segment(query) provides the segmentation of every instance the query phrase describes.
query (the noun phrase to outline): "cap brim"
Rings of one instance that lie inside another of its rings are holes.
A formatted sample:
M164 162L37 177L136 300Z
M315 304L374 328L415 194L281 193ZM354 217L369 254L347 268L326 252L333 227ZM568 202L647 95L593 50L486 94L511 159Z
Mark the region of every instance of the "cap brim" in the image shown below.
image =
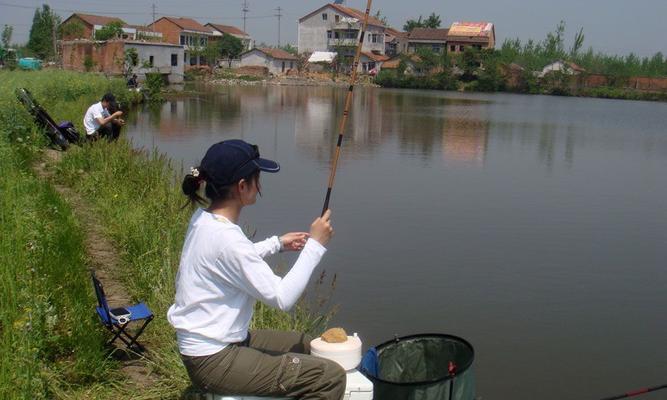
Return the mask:
M275 173L279 171L280 169L280 165L276 162L271 160L260 158L258 158L254 160L253 161L258 168L262 171L271 173Z

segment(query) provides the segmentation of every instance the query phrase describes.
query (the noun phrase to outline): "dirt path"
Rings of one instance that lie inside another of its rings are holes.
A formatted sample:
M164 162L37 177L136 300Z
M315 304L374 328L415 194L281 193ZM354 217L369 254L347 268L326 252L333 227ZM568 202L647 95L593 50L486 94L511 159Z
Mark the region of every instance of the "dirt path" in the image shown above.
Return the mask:
M90 206L77 192L70 188L56 183L53 178L53 166L61 161L62 153L56 150L46 149L41 161L34 165L33 169L38 176L51 183L54 188L71 207L75 216L80 223L85 237L85 249L90 268L94 269L97 277L102 282L108 302L111 306L115 306L131 304L131 300L120 279L121 274L120 267L121 262L118 252L110 238L104 233L103 226L95 212ZM123 348L119 347L117 352L122 363L121 371L127 375L132 385L139 389L150 387L158 379L147 366L145 358L139 357L133 353L126 353ZM92 303L90 312L93 312Z

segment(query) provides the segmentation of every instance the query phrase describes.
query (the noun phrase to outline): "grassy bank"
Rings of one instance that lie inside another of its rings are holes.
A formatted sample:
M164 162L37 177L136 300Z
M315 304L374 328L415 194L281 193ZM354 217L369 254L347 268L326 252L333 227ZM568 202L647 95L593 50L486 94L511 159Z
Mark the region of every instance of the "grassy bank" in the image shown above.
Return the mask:
M108 358L103 347L104 338L91 316L91 304L94 304L82 242L82 231L71 210L50 185L34 175L30 167L44 143L43 135L35 131L30 119L14 99L13 89L18 86L28 86L56 112L66 117L74 117L75 108L70 101L92 96L92 91L109 90L109 82L104 79L96 79L81 86L78 93L72 88L56 92L55 78L74 79L73 75L44 73L39 75L18 72L0 74L0 201L0 292L0 398L34 399L62 397L103 397L103 386L118 378L114 361Z
M45 143L41 133L36 132L28 115L14 99L13 89L25 85L56 119L71 119L81 130L81 117L87 106L110 88L118 94L125 93L122 81L110 81L96 75L59 72L15 73L1 72L0 77L0 117L2 152L2 170L13 172L2 177L3 186L1 192L3 237L13 238L2 242L0 259L14 262L3 277L2 308L2 369L0 373L0 388L11 382L16 383L7 397L0 391L0 397L96 398L125 396L131 398L178 398L190 384L175 347L174 331L166 321L165 312L173 300L175 279L183 237L192 210L181 208L185 200L180 191L180 168L156 151L136 151L129 142L122 140L115 143L97 142L92 146L72 147L55 167L57 181L76 190L98 215L108 235L120 251L122 280L133 299L145 301L157 316L142 337L148 349L146 361L155 374L149 387L139 393L129 391L118 376L117 365L107 357L102 348L104 335L94 317L94 300L81 245L81 230L71 212L49 185L30 173L29 163L39 162L39 150ZM258 305L253 326L257 328L292 329L314 333L322 329L329 315L317 307L324 303L317 301L313 310L302 302L293 313L287 314ZM43 328L37 330L27 317L36 313L19 304L23 291L25 299L44 297ZM34 251L30 241L38 240L37 248L50 251L28 262ZM25 365L21 371L11 367L18 361L11 354L17 346L22 346L21 352L15 351ZM65 239L73 249L55 255L56 245ZM103 394L98 389L113 379L115 383L111 391ZM29 321L34 338L29 341L23 330ZM49 300L53 293L58 295L57 302ZM23 380L16 380L17 373L25 375ZM71 323L63 324L70 317ZM41 189L43 196L36 195Z

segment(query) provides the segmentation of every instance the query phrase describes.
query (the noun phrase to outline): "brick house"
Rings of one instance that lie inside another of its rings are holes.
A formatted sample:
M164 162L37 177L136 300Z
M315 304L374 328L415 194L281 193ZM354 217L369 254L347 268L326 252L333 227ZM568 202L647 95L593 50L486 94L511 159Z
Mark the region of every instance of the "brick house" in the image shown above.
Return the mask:
M242 42L244 47L243 50L246 51L250 50L254 47L252 37L248 34L242 30L236 27L232 26L209 23L208 22L205 26L211 29L216 37L217 36L231 35L237 38Z
M183 62L187 66L207 65L207 61L201 52L207 47L209 40L215 40L215 36L212 29L199 23L193 19L180 17L163 17L148 26L161 34L164 42L183 46L184 50Z
M126 40L122 39L103 41L84 40L79 39L61 42L63 68L67 70L103 72L108 75L120 76L125 73L125 52L131 48L137 53L139 64L132 71L137 74L140 81L144 79L146 73L160 73L168 83L179 83L183 81L184 69L182 60L183 56L183 47L179 45L157 42Z
M351 58L358 43L364 17L364 12L337 4L328 3L298 20L298 53L321 51L339 51L339 56ZM362 46L362 51L380 54L385 54L385 32L386 26L376 18L369 16L364 42Z
M484 49L491 49L495 48L495 28L493 24L489 22L455 22L450 26L447 38L447 44L448 52L453 53L459 53L464 51L466 47L472 47L479 50Z
M407 53L414 53L421 48L425 48L436 53L443 53L446 49L448 35L449 29L433 28L415 28L408 35Z
M73 13L59 25L63 33L62 40L66 41L80 39L88 39L93 40L95 37L95 32L113 22L121 23L123 32L120 39L134 40L147 39L160 39L162 35L158 32L153 32L144 26L128 25L121 18L78 13Z
M94 39L94 33L101 28L110 23L118 22L125 26L127 24L119 18L78 13L73 13L60 24L60 28L64 33L62 40L89 39Z

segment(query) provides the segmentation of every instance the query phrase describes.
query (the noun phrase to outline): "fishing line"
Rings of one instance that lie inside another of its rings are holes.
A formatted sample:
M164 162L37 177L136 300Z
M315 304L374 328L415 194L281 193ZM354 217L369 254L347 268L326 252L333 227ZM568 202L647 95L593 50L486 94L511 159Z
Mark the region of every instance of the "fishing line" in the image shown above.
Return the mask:
M368 22L372 0L368 0L361 31L352 67L352 72L350 84L346 98L345 106L342 118L339 127L339 134L336 149L332 161L330 174L322 214L323 215L329 207L329 203L332 190L334 184L336 171L341 149L342 142L353 96L354 87L357 77L357 69L359 62L361 51Z
M662 385L653 387L645 388L640 389L619 395L616 396L606 397L600 400L616 400L628 398L643 394L652 392L657 391L663 389L667 389L667 383Z

